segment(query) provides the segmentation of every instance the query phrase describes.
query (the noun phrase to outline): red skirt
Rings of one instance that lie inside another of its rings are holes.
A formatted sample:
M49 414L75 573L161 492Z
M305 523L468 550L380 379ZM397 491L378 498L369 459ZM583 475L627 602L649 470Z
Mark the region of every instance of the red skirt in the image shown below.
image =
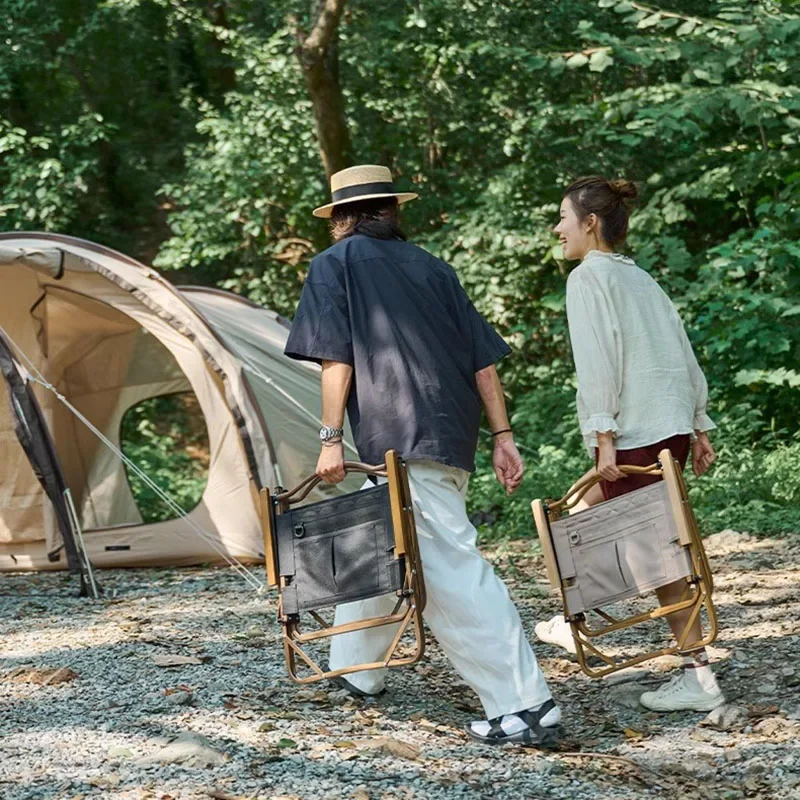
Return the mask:
M679 462L681 469L685 468L690 449L691 443L689 434L679 434L654 444L638 448L626 450L617 450L616 457L616 465L649 466L657 462L659 452L666 448L670 450L674 458ZM600 485L605 500L609 500L662 480L661 476L655 475L630 475L613 482L602 480ZM598 460L598 451L595 447L595 459L596 465Z

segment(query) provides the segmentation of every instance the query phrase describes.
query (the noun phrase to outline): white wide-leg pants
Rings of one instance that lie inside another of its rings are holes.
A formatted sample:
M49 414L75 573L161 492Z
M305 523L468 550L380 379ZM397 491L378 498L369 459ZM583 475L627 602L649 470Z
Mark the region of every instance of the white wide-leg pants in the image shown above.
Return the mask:
M476 547L477 532L467 516L465 499L469 475L466 471L429 461L411 461L408 472L427 595L424 619L457 671L479 696L488 719L540 705L550 699L551 694L523 630L519 614L511 601L506 587ZM332 638L329 664L331 669L380 660L394 637L398 626L390 625L340 635ZM335 625L390 613L397 599L393 594L337 606ZM383 688L386 669L376 669L348 674L346 679L365 692L375 693Z

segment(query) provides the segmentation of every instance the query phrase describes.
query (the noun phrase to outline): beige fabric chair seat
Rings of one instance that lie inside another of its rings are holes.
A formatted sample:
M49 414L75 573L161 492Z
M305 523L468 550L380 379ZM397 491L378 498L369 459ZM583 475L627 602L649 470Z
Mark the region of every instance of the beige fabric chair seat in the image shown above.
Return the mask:
M575 507L587 491L601 479L596 474L585 478L560 500L534 500L532 509L551 586L561 593L565 616L571 626L579 663L586 674L596 677L663 655L706 645L715 639L717 631L716 615L712 600L713 582L706 554L688 498L681 470L669 450L662 450L658 463L646 468L621 466L623 472L662 475L662 481L565 517L560 514ZM614 656L600 649L599 638L626 628L660 619L672 613L689 610L689 620L674 646L652 650L630 657ZM652 593L657 588L685 580L684 598L680 602L618 619L607 608L615 604ZM704 608L708 622L708 631L699 642L689 641L690 628ZM591 628L588 621L590 613L599 617L602 624ZM587 655L592 655L604 663L598 668L588 663Z
M691 560L687 551L680 543L678 528L670 503L667 486L664 482L652 485L551 523L550 530L561 577L567 584L564 590L565 601L571 615L637 596L691 575Z

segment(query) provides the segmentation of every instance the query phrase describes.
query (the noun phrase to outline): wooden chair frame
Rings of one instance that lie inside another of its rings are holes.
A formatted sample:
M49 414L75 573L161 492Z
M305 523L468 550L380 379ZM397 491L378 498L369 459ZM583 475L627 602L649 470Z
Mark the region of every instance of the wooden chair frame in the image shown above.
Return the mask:
M283 630L284 655L289 675L298 684L307 684L369 669L410 665L419 661L424 655L425 641L422 613L426 603L424 579L419 551L406 463L400 459L396 451L389 450L384 465L372 466L357 462L345 462L346 472L387 478L394 535L394 556L400 563L405 578L393 611L388 615L368 618L337 626L331 625L316 611L307 612L319 628L306 633L301 632L301 614L284 614L280 593L286 584L279 571L276 532L276 516L286 512L294 504L301 502L322 481L317 475L311 475L289 492L279 487L271 494L266 488L261 490L261 512L268 585L278 588L278 618ZM310 655L303 645L342 634L392 624L400 624L397 633L380 661L360 664L336 670L327 669ZM412 655L401 657L396 654L404 634L413 628L415 648ZM311 675L299 675L298 662L313 670Z
M667 448L659 453L659 462L647 467L619 465L622 473L661 475L664 479L678 530L678 542L688 550L692 573L687 577L684 598L676 603L620 619L616 618L599 608L592 609L605 623L591 628L584 612L572 614L569 610L565 591L568 582L562 581L555 553L550 525L579 503L592 486L602 479L597 473L582 477L561 500L534 500L532 510L544 557L548 578L551 586L561 592L565 618L570 624L580 667L589 677L600 677L660 656L676 654L706 646L716 639L718 628L716 613L712 600L713 578L694 514L688 500L687 491L681 468ZM688 609L690 613L683 631L674 645L623 659L616 659L599 649L596 640L604 635ZM708 618L708 632L698 641L688 641L691 627L704 607ZM603 661L603 666L594 669L587 663L590 654Z

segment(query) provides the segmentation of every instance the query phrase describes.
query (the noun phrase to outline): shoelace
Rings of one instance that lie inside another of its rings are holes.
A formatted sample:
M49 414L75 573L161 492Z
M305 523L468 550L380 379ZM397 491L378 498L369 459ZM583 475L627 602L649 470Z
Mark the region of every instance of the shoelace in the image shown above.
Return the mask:
M662 695L666 695L673 694L682 687L684 674L681 672L671 678L670 682L660 689L658 693Z

